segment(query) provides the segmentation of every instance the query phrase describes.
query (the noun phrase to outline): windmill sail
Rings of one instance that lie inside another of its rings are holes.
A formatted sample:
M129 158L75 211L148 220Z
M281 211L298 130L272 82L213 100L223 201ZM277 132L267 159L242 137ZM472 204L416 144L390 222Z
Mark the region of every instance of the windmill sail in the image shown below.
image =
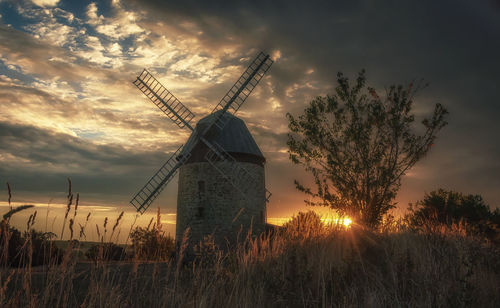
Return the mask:
M182 145L165 163L146 184L133 198L130 202L141 214L145 211L158 196L165 187L167 183L171 180L176 173L178 168L188 159L190 155L184 155L177 160L178 155L182 147Z
M236 163L236 160L218 144L216 142L210 143L204 139L201 140L209 147L209 151L206 153L205 158L213 167L231 183L233 187L237 189L241 194L245 196L245 190L258 186L260 182L252 176L250 172L241 165ZM265 194L266 202L268 202L272 194L265 188L266 193ZM216 162L222 162L222 164L216 164Z
M194 114L185 106L153 76L145 69L142 72L133 83L135 85L162 111L176 124L181 128L186 126L192 130L194 130L189 123L194 118Z
M270 56L260 52L259 54L235 83L212 111L214 113L219 110L223 110L222 114L225 112L229 112L232 114L236 113L241 106L254 89L273 63L273 61ZM225 124L224 117L220 116L214 123L219 129L223 128Z
M133 198L130 202L140 213L144 213L174 176L179 168L190 158L192 150L197 142L202 142L210 149L204 158L218 171L245 197L245 188L259 185L258 181L243 167L226 151L216 143L209 142L205 137L210 128L214 125L221 131L229 118L222 116L227 112L235 114L274 62L268 55L261 52L254 60L213 110L212 114L221 111L216 116L213 122L202 131L198 132L191 126L190 122L194 118L194 114L185 106L153 76L145 68L133 83L139 89L162 111L177 125L181 128L187 127L197 135L197 141L192 144L187 144L184 153L180 154L182 146L178 149ZM265 197L268 202L272 194L265 188ZM216 162L223 162L223 164L216 164Z

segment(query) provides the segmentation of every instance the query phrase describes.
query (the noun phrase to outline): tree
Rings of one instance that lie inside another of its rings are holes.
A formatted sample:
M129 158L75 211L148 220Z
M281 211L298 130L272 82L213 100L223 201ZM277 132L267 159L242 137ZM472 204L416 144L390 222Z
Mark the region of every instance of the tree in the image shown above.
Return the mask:
M423 199L418 201L414 204L410 204L408 218L410 225L417 228L422 228L433 227L439 225L450 225L462 222L466 223L466 231L470 233L491 236L496 235L496 231L500 226L498 219L500 215L500 210L496 208L493 212L480 195L467 195L457 192L441 189L425 194Z
M426 155L435 141L437 132L446 125L445 117L448 112L442 105L436 103L432 116L423 120L423 131L419 135L414 127L415 117L411 113L414 95L424 87L420 82L415 88L412 82L407 86L398 85L389 87L382 99L373 88L365 86L366 79L364 69L359 74L353 87L343 73L338 73L338 84L334 95L323 97L319 96L312 100L302 115L296 118L287 112L290 131L287 142L291 161L302 166L313 175L316 191L304 186L295 179L296 188L320 201L305 201L310 205L329 206L343 215L349 215L357 222L370 227L376 227L387 212L395 205L394 200L401 184L401 177L419 160Z
M20 267L28 265L35 266L52 264L59 264L62 258L62 251L57 247L52 239L56 235L51 232L40 232L32 229L28 231L22 232L6 223L1 221L0 226L0 239L1 265L7 265L11 267Z

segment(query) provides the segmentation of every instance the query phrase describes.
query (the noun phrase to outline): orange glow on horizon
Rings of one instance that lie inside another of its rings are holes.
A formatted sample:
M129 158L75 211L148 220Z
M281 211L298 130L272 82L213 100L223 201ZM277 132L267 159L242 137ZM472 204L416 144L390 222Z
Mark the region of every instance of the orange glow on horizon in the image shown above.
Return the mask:
M328 226L333 225L342 225L346 227L348 227L352 224L352 220L348 217L344 216L345 217L340 217L336 216L338 217L322 217L321 220L323 223L324 224Z
M317 213L320 217L321 222L326 226L337 225L342 225L345 227L350 227L353 222L351 218L346 216L342 216L342 217L335 214L329 213L328 214L322 213ZM267 220L268 223L276 225L281 226L288 222L292 220L294 216L293 215L289 217L268 217Z

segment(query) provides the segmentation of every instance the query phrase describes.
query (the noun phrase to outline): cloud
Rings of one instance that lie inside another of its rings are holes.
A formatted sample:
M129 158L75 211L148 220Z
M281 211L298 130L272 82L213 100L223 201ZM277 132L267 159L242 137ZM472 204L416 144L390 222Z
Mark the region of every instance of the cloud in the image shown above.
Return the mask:
M39 41L27 34L11 28L0 25L0 38L3 42L0 46L0 52L4 62L14 64L22 70L35 75L53 79L59 77L63 77L67 80L74 81L81 79L81 74L75 74L73 69L74 65L61 59L69 60L74 58L63 49L53 46L47 44Z
M97 32L113 39L122 39L130 36L143 34L146 31L136 23L136 20L141 19L141 15L133 11L129 11L125 10L118 4L115 5L115 14L111 17L107 18L101 15L98 15L98 8L95 2L88 5L87 11L88 23L94 25Z
M14 157L21 159L25 163L29 162L29 165L24 165L27 169L40 168L40 171L56 171L63 170L74 173L85 172L103 172L120 174L126 170L117 167L121 165L130 166L135 166L142 165L146 166L150 164L151 154L147 155L141 155L136 152L128 151L119 145L101 145L97 143L74 136L32 126L15 124L6 122L0 122L0 137L1 143L0 148L4 154L10 154ZM158 152L152 156L164 156Z
M46 197L55 194L60 197L59 193L64 187L64 182L67 177L71 178L77 190L89 201L100 204L107 203L116 205L126 203L133 192L137 191L173 152L165 153L166 148L161 151L150 151L139 149L135 151L128 150L118 144L103 145L84 138L56 132L27 125L22 125L1 121L0 126L0 173L2 181L7 181L16 188L17 195L26 198L33 198L40 201L40 195L34 197L28 192L40 192ZM165 199L171 205L176 203L171 198L175 195L171 194ZM174 189L175 184L166 190Z
M34 4L43 7L51 7L56 6L59 2L61 0L31 0Z

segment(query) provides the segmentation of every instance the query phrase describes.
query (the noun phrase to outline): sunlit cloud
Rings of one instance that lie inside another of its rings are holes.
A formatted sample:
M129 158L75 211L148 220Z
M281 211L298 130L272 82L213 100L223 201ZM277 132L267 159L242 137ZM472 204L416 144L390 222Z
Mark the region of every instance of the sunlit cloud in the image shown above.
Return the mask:
M59 3L60 0L31 0L33 3L39 6L43 7L48 6L48 7L55 6Z

